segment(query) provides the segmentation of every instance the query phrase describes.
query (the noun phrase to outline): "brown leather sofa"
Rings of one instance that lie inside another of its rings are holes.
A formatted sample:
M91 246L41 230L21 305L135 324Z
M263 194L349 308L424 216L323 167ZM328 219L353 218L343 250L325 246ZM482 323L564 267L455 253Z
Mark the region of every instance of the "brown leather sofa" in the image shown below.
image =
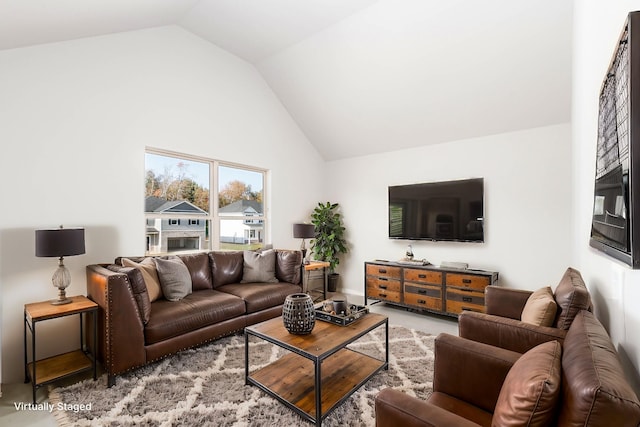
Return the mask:
M554 340L562 342L575 316L582 310L592 311L592 304L589 292L579 271L569 267L554 290L553 296L557 305L555 320L551 326L539 326L520 321L523 310L532 291L513 289L496 286L488 286L485 290L485 313L465 311L458 317L459 327L459 336L521 353L523 353L541 343Z
M99 305L98 318L98 337L91 337L92 328L87 328L89 342L98 341L98 357L108 375L109 386L114 385L116 376L187 348L199 345L242 330L246 326L282 315L282 306L287 295L302 292L301 275L302 251L276 250L275 273L278 283L242 283L244 263L243 251L219 251L178 256L188 268L192 283L192 292L179 301L170 301L163 298L150 302L145 283L139 268L123 267L118 257L113 264L97 264L87 266L87 296ZM144 257L130 258L134 262L141 262Z
M626 380L616 352L604 328L591 312L584 310L577 314L565 336L562 347L557 341L549 341L535 347L523 354L446 334L439 335L436 340L433 385L433 392L426 402L391 388L382 390L375 398L376 426L488 426L492 425L527 426L638 426L640 422L640 401Z

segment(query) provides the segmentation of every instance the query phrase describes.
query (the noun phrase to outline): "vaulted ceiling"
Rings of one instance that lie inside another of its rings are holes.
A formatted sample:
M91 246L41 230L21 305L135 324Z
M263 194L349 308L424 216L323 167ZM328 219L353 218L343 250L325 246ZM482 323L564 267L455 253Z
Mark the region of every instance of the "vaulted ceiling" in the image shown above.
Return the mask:
M330 160L476 137L562 123L570 122L571 74L572 0L514 1L510 0L60 0L0 0L0 49L10 49L45 43L174 24L182 27L253 64L324 158Z

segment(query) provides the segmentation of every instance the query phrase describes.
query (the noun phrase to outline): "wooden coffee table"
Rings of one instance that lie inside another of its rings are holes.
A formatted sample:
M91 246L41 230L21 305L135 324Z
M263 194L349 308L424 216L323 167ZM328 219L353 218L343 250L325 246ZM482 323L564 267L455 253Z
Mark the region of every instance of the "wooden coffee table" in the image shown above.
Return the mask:
M322 420L374 375L383 369L388 369L389 356L388 333L388 317L379 314L369 313L348 326L341 326L318 320L311 334L305 335L290 334L285 328L281 317L276 318L245 328L245 383L254 385L271 395L307 420L320 427ZM249 336L255 336L291 352L272 363L250 374L249 369L250 351ZM381 360L348 348L348 344L352 343L371 331L385 325L385 359Z

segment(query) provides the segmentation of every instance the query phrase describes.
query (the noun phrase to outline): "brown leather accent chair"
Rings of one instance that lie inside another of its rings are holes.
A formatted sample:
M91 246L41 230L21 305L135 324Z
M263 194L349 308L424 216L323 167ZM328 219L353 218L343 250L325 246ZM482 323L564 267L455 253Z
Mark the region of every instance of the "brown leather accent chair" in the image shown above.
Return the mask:
M583 310L576 315L565 337L563 347L556 341L547 341L522 354L501 348L446 334L439 335L435 342L433 394L425 401L391 388L382 390L375 398L376 426L398 426L597 426L637 427L640 422L640 401L626 380L616 352L604 328L591 312Z
M522 353L544 342L556 340L562 343L570 326L577 313L583 310L592 311L592 304L589 292L579 271L569 267L556 287L553 295L557 305L557 310L555 320L551 326L540 326L522 322L521 317L523 310L533 291L513 289L496 286L488 286L485 291L485 313L465 311L459 316L459 335L465 338Z

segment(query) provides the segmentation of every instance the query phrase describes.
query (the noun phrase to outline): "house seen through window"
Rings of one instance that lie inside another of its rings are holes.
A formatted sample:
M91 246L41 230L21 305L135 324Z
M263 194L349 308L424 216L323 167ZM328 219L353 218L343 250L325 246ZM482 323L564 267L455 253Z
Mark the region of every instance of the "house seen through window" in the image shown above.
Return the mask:
M146 253L152 255L194 251L258 249L264 245L266 238L266 222L264 192L266 171L252 167L158 150L148 149L145 155L145 187Z

